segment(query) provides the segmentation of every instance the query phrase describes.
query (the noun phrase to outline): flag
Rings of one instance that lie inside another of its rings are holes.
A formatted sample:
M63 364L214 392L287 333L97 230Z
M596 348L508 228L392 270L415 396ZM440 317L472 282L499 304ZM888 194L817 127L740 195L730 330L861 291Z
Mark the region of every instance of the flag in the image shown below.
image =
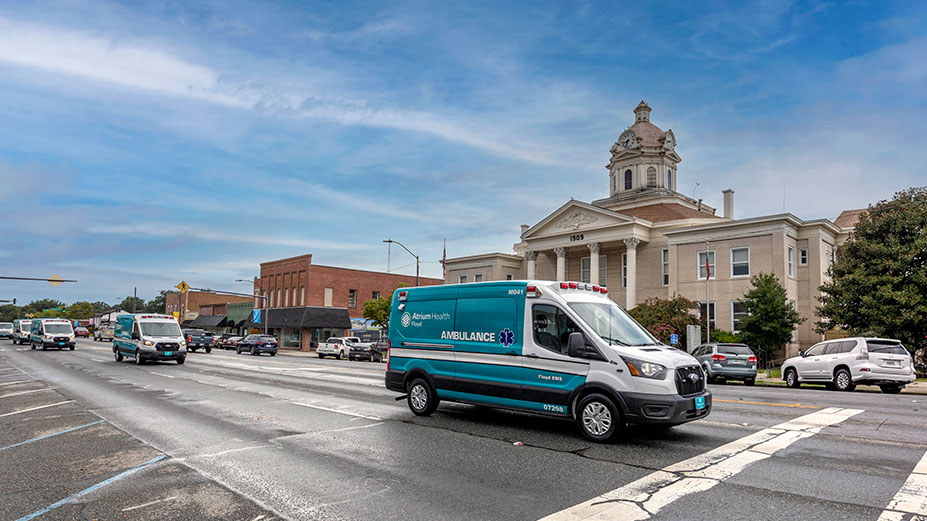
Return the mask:
M705 264L706 270L706 279L710 279L710 271L709 258L707 254L706 255L706 260Z
M446 240L445 238L443 245L443 253L441 262L443 271L443 277L446 281Z

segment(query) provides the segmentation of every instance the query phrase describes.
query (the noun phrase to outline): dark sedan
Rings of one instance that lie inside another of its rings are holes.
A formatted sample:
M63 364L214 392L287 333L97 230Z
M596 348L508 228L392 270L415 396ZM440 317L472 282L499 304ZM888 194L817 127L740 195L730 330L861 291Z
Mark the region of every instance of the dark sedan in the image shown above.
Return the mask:
M236 352L239 354L247 352L253 355L259 355L267 351L272 357L276 355L278 348L278 344L274 336L255 334L251 334L239 341L236 347Z
M223 335L221 342L221 347L224 349L232 349L236 348L237 344L242 340L243 336L231 336Z
M375 362L381 362L386 358L388 351L388 341L384 338L371 343L352 344L349 354L349 360L365 360Z

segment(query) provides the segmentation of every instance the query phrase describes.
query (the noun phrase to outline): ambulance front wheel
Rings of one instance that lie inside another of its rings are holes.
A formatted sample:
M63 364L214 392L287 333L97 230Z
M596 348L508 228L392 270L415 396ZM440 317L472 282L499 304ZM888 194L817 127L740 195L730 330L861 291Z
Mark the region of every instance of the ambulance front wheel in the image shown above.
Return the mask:
M608 442L619 429L621 419L618 411L613 401L604 395L598 394L591 394L580 400L577 409L578 413L576 419L578 426L586 438L598 442Z
M408 389L408 396L407 398L408 404L413 413L419 416L430 416L437 408L439 401L434 390L426 380L420 378L412 381Z

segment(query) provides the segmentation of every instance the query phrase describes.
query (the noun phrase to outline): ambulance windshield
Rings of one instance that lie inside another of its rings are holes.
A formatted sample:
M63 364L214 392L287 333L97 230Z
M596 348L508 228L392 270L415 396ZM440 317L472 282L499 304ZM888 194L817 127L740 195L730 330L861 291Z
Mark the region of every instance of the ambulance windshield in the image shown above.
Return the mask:
M661 344L650 333L636 322L623 309L611 302L574 302L568 304L586 323L592 329L601 337L611 344L626 345L652 345Z

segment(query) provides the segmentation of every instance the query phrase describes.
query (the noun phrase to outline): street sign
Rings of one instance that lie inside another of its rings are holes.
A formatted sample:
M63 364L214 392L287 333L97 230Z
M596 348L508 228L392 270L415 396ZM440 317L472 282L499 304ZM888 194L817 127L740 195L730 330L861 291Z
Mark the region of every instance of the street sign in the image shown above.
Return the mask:
M181 281L176 287L180 290L181 294L187 292L190 288L190 287L185 281Z
M252 322L256 323L260 323L261 321L261 310L259 309L254 309L252 313Z
M49 283L54 287L58 287L63 281L59 274L55 274L48 278Z
M678 335L679 334L671 334L670 341L672 345L677 345L679 340Z

